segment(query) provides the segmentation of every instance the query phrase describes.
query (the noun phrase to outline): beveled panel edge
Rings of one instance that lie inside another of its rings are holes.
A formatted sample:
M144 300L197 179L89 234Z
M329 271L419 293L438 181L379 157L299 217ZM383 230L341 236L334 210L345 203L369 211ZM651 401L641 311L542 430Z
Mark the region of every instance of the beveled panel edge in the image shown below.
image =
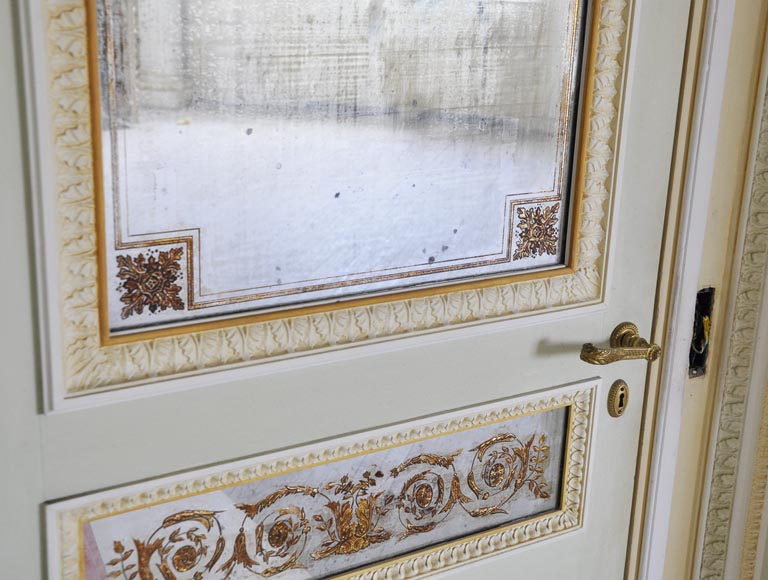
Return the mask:
M216 467L199 470L195 475L187 473L48 504L46 508L47 566L50 580L81 580L80 529L82 522L168 502L218 489L233 487L254 480L337 461L381 450L566 406L571 407L564 463L564 478L561 485L563 496L560 510L384 561L367 568L335 576L333 580L415 579L479 560L524 544L528 544L580 528L583 522L590 444L594 418L594 399L601 379L594 379L541 393L510 399L387 428L342 438L333 443L314 444Z
M42 331L51 334L49 407L56 409L64 399L167 379L250 365L279 357L462 325L490 321L599 303L603 300L608 221L625 48L627 0L593 0L597 33L593 29L592 70L585 94L588 129L580 162L583 182L582 198L573 210L579 228L575 262L565 275L375 304L123 344L103 345L99 331L96 226L88 67L85 0L42 0L43 40L47 79L49 126L41 128L40 142L50 141L53 191L43 192L43 211L57 226L57 232L44 232L53 244L45 248L48 276L48 316L53 322Z

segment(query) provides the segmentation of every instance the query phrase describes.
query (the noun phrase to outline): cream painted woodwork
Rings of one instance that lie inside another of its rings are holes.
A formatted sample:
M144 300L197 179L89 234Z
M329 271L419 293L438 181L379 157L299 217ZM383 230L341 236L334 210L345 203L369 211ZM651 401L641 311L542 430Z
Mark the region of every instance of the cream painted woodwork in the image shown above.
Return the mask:
M41 507L44 503L319 441L323 441L511 397L540 394L561 385L597 379L581 528L498 554L451 572L451 578L582 578L592 580L614 580L624 575L647 366L644 361L627 361L604 367L590 367L578 359L583 342L606 342L615 325L631 319L648 338L652 325L668 183L688 22L689 2L638 0L625 7L621 0L603 2L613 21L605 36L626 32L631 40L621 81L599 107L618 107L617 136L608 184L614 202L606 205L603 221L593 225L608 232L607 264L598 303L514 320L489 322L314 355L282 363L266 363L256 372L233 375L224 383L211 373L197 387L160 393L120 391L113 398L45 414L42 390L46 338L37 335L35 284L39 281L34 252L33 204L42 178L37 165L26 157L26 146L48 147L32 138L36 120L31 102L24 107L12 82L0 85L2 195L3 303L0 427L2 435L2 511L7 519L0 544L5 576L35 580L42 577L45 563ZM14 12L10 0L3 0L0 9L0 70L22 83L28 35L22 32L25 10ZM606 404L609 386L620 377L629 383L631 396L626 413L619 420L608 416ZM26 86L29 94L43 78L33 74Z

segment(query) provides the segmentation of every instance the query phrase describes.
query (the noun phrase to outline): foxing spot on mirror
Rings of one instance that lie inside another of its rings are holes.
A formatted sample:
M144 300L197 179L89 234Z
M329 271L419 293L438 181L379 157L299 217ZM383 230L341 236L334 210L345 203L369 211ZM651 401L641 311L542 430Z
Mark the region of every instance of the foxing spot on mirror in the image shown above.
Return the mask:
M156 329L374 297L508 277L522 272L557 270L567 263L570 193L576 146L576 112L586 4L579 0L255 0L92 0L90 30L96 52L91 74L97 77L94 108L97 187L102 206L99 242L106 328L116 336Z

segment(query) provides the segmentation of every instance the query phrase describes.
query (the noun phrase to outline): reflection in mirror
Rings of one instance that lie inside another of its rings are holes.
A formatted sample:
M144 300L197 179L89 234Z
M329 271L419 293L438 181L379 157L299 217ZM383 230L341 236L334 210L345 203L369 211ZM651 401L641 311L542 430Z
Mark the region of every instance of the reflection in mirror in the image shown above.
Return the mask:
M566 230L585 4L577 0L93 0L98 53L101 193L104 199L102 254L110 331L120 333L433 286L561 267L566 260Z

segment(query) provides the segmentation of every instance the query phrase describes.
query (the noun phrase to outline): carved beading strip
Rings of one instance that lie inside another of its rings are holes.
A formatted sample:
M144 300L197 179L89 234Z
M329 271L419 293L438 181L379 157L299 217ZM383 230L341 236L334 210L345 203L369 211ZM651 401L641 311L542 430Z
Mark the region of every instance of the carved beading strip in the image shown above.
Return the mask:
M740 580L757 580L755 573L756 560L759 548L760 534L763 521L763 512L766 501L768 489L768 397L768 393L763 393L763 404L761 412L761 416L757 450L755 456L753 477L741 557L741 565Z

